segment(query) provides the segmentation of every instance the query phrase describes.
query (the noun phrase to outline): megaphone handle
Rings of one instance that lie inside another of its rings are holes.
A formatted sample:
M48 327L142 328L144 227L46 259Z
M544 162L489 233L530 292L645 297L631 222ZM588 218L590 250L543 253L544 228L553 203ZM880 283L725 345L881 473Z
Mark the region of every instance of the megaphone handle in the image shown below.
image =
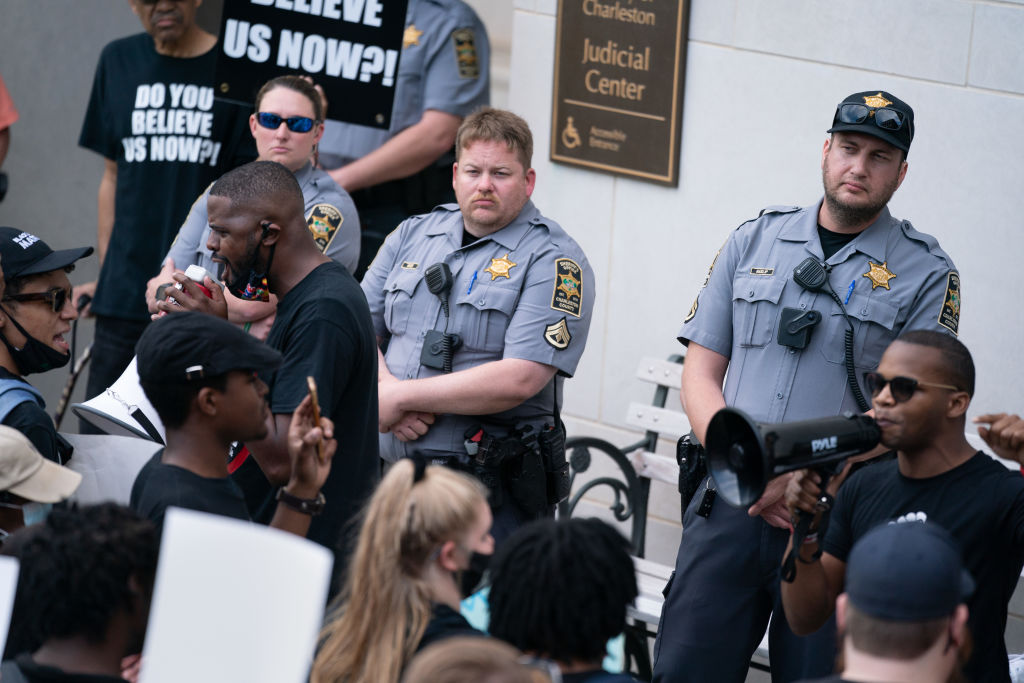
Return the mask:
M796 574L796 560L800 558L800 550L810 532L810 528L817 515L799 509L797 513L797 522L794 529L791 550L784 560L781 577L784 582L792 583ZM818 525L813 533L818 536L823 537L828 527L831 507L834 499L830 494L824 492L828 477L822 472L822 488L823 492L817 504L820 514ZM823 550L822 545L819 539L818 547L812 556L811 561L816 561L821 557Z

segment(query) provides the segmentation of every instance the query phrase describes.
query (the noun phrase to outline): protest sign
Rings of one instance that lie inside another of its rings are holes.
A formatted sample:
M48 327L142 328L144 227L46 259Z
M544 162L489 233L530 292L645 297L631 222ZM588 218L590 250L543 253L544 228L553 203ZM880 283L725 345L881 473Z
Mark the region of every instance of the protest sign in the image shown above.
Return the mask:
M240 520L171 507L166 514L140 677L141 683L234 683L306 683L324 612L333 558L326 548L289 533Z
M217 96L251 106L259 87L270 78L286 74L308 75L325 90L331 119L386 129L390 121L408 0L225 0L221 21L221 38L216 71Z

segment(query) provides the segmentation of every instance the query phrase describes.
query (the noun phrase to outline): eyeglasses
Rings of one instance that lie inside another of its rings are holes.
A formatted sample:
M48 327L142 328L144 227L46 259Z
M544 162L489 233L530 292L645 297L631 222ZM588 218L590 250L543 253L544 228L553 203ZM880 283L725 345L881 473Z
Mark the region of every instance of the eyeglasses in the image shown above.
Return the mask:
M305 133L310 131L316 121L312 118L299 116L284 118L279 115L268 112L258 112L256 115L257 122L263 127L269 129L276 130L283 121L290 131L298 133Z
M862 104L852 103L844 103L837 106L836 120L841 123L852 124L862 124L870 118L879 128L892 131L899 130L904 125L905 119L901 112L886 108L872 108Z
M11 300L20 302L39 301L43 301L47 302L51 305L53 312L60 313L71 296L72 290L58 287L54 287L44 292L34 293L11 294L4 297L4 300Z
M863 377L872 397L876 397L887 384L890 388L890 392L895 402L900 403L908 401L920 387L929 387L960 391L958 387L950 385L926 382L907 377L899 376L891 378L886 378L876 372L866 372Z

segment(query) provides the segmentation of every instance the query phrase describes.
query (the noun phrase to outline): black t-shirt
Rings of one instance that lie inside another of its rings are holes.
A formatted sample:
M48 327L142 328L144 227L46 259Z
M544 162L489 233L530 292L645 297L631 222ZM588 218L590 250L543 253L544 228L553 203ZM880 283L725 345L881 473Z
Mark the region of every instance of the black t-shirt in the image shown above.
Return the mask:
M431 618L416 650L418 652L435 643L448 638L466 636L474 636L485 637L483 633L473 628L470 624L461 614L445 604L437 603L432 605Z
M40 665L35 662L29 654L22 654L11 660L4 661L0 670L0 678L6 683L124 683L124 679L119 676L109 676L97 674L82 674L66 672L58 668Z
M150 319L142 294L147 280L159 270L162 260L195 199L224 172L257 155L247 122L249 111L242 106L214 99L214 73L218 48L194 58L175 58L157 54L152 37L143 33L110 42L101 53L78 144L117 163L115 222L91 310L99 315L142 321Z
M318 266L279 301L276 318L266 342L285 356L281 366L269 381L271 411L275 414L291 414L308 393L307 376L313 376L317 383L321 412L332 420L338 445L330 473L322 490L326 500L325 512L313 518L307 537L336 552L335 572L345 565L338 553L356 531L351 524L379 479L377 412L377 346L368 306L358 283L344 267L333 261Z
M19 403L2 419L2 424L20 431L44 457L60 464L66 463L72 451L65 441L58 436L53 420L46 411L41 398L27 398ZM23 378L0 366L0 381L11 380L27 384Z
M843 247L857 237L861 233L839 233L828 230L819 224L817 229L824 256L826 260L836 253Z
M141 469L133 485L130 497L130 508L161 527L167 507L172 506L205 512L248 521L249 517L242 492L231 478L211 478L203 477L183 468L161 462L164 449L160 449Z
M975 580L977 590L969 603L969 625L973 638L974 653L964 670L968 679L979 683L987 681L1009 681L1004 635L1008 604L1024 564L1024 479L1019 472L1008 469L981 451L960 466L937 476L924 479L910 479L899 473L897 460L865 468L854 475L840 489L823 546L826 552L845 562L853 543L878 524L929 521L946 529L960 543L965 566Z

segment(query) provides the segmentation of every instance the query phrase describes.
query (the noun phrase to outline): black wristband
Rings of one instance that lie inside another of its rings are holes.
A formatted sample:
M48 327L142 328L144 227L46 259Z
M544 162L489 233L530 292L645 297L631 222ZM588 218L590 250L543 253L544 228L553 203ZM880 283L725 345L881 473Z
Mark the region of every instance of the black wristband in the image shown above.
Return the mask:
M282 503L296 511L306 515L315 516L321 514L325 508L326 502L325 496L322 492L318 493L317 497L313 499L307 499L301 498L289 493L283 487L277 491L276 500Z

